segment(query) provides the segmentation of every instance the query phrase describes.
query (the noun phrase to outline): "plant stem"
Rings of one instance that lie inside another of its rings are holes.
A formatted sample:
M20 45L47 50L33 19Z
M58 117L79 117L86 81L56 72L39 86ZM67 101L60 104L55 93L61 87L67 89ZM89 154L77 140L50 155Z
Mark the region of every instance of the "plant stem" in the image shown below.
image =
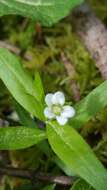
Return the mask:
M69 186L73 184L71 183L73 183L75 179L74 177L64 176L53 176L49 174L45 174L45 173L32 170L15 168L9 167L0 167L0 175L6 175L10 176L17 177L24 179L26 179L30 180L34 182L34 181L36 182L37 180L46 182L60 184L58 185Z

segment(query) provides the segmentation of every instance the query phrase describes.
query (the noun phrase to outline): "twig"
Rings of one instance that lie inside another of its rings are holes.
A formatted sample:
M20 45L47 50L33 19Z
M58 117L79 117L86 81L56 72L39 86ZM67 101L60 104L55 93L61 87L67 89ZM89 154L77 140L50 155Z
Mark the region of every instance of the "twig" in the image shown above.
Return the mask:
M0 39L0 47L2 48L6 48L7 49L13 53L17 55L20 55L21 53L21 49L14 45L9 43L10 42L5 41L1 41ZM23 56L25 60L30 61L32 60L32 55L29 53L25 53Z
M77 102L80 100L80 92L77 84L75 80L74 81L75 70L73 66L68 58L63 51L62 53L61 51L61 59L67 72L68 76L72 77L71 78L71 89L73 93L74 100Z
M74 27L77 33L84 44L94 60L95 60L96 65L101 73L103 78L103 79L107 79L107 31L104 25L100 20L93 12L88 5L84 3L83 5L77 8L74 12L73 17Z
M38 180L41 181L52 183L55 183L61 185L68 186L72 185L75 179L74 177L62 176L54 176L40 172L36 172L33 170L27 170L15 168L5 167L0 167L0 175L6 175L10 176L17 177L24 179L27 179L32 181L33 179L33 182Z
M19 55L21 51L20 50L19 48L5 41L1 41L0 39L0 47L5 48L6 48L11 51L17 55Z

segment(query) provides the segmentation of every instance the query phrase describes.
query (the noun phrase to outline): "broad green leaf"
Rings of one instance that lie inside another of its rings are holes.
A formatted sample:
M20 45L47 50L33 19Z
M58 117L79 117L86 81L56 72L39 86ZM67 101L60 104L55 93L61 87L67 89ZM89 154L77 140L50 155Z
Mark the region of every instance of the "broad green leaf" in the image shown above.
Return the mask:
M71 9L75 7L77 5L83 2L83 0L46 0L9 0L0 0L0 14L1 16L9 14L14 14L21 15L27 17L29 17L36 20L36 21L40 21L42 24L47 26L57 22L61 19L68 15Z
M72 187L72 188L69 189L71 190L96 190L94 189L88 184L83 180L81 179L77 181L76 181Z
M3 48L0 48L0 77L5 84L8 89L16 100L20 104L29 112L31 113L37 117L42 120L44 120L43 110L44 108L43 104L37 100L36 96L37 94L36 89L33 83L33 79L25 72L22 66L19 62L17 58L17 57L12 54L7 50Z
M20 149L27 148L38 143L46 138L46 136L45 132L36 128L19 127L8 127L4 128L0 128L0 150L15 150Z
M50 157L51 156L52 157L52 161L67 175L70 176L75 176L75 175L71 168L68 167L62 160L57 157L58 156L53 155L53 152L50 146L49 147L49 142L48 144L47 140L43 140L45 141L41 141L37 146L46 156Z
M107 80L104 82L96 88L94 90L75 106L76 110L76 116L70 121L71 125L75 128L79 128L83 125L88 121L91 119L107 105Z
M63 127L58 124L57 122L53 121L54 122L49 122L47 126L47 133L49 142L53 150L57 155L71 170L82 178L86 181L97 190L106 190L107 188L107 171L96 157L89 146L86 143L83 139L73 128L68 125L63 126Z
M45 187L41 190L54 190L55 189L55 185L49 185Z
M60 169L62 169L65 174L69 176L76 176L76 175L72 170L71 168L66 165L63 161L56 156L54 156L53 161L57 164Z
M36 72L35 75L34 84L37 91L37 96L36 96L38 100L43 102L44 98L44 91L42 82L40 76L38 72Z

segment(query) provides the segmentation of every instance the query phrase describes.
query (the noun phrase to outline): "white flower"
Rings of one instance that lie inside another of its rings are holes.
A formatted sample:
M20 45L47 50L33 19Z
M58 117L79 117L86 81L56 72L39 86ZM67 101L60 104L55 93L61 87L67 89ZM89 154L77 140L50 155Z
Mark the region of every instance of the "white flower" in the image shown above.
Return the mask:
M47 106L44 110L44 114L46 118L51 119L56 119L59 124L61 125L65 125L68 121L68 119L73 117L75 114L75 109L71 106L67 105L63 105L65 104L65 97L63 93L59 91L53 94L54 93L51 93L47 94L45 98L45 103L46 101Z

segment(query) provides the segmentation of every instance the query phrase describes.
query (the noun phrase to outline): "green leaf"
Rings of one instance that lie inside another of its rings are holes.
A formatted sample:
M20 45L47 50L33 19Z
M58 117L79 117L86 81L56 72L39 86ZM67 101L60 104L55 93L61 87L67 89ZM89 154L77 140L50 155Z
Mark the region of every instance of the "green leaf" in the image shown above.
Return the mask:
M37 100L36 95L37 97L37 92L35 87L34 84L33 80L29 74L25 71L24 70L22 66L19 62L17 58L17 57L12 54L7 50L3 48L0 48L0 77L5 84L8 89L16 100L20 104L29 112L36 116L37 117L42 120L44 120L44 116L43 112L44 108L43 104Z
M37 72L35 73L35 77L34 84L37 92L37 96L36 97L38 100L43 102L44 100L44 95L45 97L44 92L43 86L39 73Z
M104 82L96 88L87 96L75 106L76 110L76 116L70 121L71 125L75 128L79 128L83 125L88 121L91 119L107 105L107 81Z
M55 189L55 185L49 185L45 187L41 190L54 190Z
M76 181L72 187L72 188L69 189L71 190L94 190L91 186L84 181L85 180L79 179L81 180Z
M43 25L47 26L57 22L61 19L68 15L71 9L73 8L77 5L83 2L83 0L46 0L9 0L0 0L0 14L1 16L9 14L16 14L31 18L41 22Z
M82 178L86 181L97 190L106 190L107 188L107 172L103 166L100 162L96 157L89 146L86 143L83 139L73 128L68 125L63 126L63 127L58 124L58 123L54 121L47 124L47 133L49 142L53 150L57 155L71 170Z
M46 138L46 136L45 132L36 128L19 127L7 127L5 128L0 128L0 150L13 150L27 148L38 143Z
M54 155L53 160L61 170L63 170L64 173L69 176L76 176L76 175L72 170L71 168L66 165L65 164L63 161L56 156L55 157Z

